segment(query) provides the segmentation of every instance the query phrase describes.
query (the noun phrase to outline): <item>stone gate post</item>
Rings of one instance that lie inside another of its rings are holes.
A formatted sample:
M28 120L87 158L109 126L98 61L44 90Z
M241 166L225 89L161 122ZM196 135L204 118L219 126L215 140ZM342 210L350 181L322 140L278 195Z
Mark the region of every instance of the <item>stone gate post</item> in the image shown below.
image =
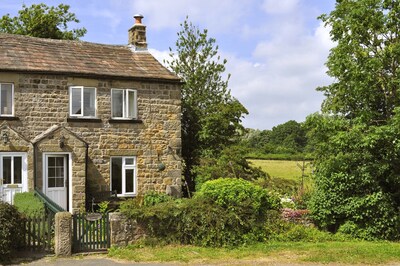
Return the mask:
M72 214L68 212L60 212L55 214L55 255L58 256L71 256L72 250Z

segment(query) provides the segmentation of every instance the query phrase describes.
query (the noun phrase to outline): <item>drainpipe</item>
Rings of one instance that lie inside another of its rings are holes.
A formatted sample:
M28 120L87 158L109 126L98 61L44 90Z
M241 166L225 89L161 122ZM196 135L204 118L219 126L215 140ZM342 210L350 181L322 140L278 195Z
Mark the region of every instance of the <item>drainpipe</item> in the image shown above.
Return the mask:
M89 146L86 142L85 144L86 148L85 155L85 203L86 211L90 210L89 209L89 205L87 197L88 195L88 164L89 160L88 155L88 150Z
M36 143L33 143L33 170L34 186L34 191L37 187L37 160L36 162L37 156Z

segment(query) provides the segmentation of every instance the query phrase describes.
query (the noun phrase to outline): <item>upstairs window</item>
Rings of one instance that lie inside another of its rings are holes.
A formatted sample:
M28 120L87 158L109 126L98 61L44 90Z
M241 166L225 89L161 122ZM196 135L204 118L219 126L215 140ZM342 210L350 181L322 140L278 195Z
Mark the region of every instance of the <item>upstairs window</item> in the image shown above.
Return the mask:
M96 88L92 87L74 86L70 88L70 116L73 117L93 118L96 117Z
M13 116L14 114L14 85L11 83L0 83L0 115L3 116Z
M137 119L137 91L129 89L111 89L112 107L112 118L117 119Z

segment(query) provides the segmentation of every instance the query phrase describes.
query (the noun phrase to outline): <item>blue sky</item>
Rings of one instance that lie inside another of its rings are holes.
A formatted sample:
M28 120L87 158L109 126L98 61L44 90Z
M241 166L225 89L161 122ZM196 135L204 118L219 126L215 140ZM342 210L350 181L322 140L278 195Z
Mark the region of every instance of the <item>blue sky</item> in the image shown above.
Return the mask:
M143 23L147 26L147 38L150 52L161 61L168 56L169 47L174 48L180 25L188 15L190 21L202 29L208 29L209 37L216 38L221 57L227 59L227 73L231 74L229 85L232 94L247 108L250 113L243 121L245 127L261 129L269 129L288 120L304 121L307 115L319 111L323 98L322 94L314 90L318 87L329 84L333 80L326 75L325 61L333 45L329 37L329 30L316 18L323 13L328 13L334 8L335 0L250 0L243 1L235 0L109 0L47 0L41 1L19 0L0 0L0 15L8 13L14 17L23 4L29 5L43 2L48 5L68 4L81 22L70 27L84 27L89 31L82 40L92 42L111 44L127 44L128 35L127 31L133 24L133 15L139 13L144 15Z

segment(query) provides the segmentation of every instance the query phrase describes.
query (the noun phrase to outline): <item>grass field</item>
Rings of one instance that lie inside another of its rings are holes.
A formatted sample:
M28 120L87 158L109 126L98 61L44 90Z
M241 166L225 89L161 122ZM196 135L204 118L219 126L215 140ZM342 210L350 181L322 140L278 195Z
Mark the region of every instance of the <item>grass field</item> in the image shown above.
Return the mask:
M291 180L299 181L302 175L302 171L303 163L302 161L296 161L274 160L258 160L252 159L248 160L251 164L253 166L257 167L261 167L262 170L267 173L273 178L279 177L279 178ZM311 172L311 167L310 162L305 162L305 174L310 176Z
M283 195L289 196L296 192L301 187L302 181L302 175L303 161L272 160L263 160L249 159L249 161L252 166L259 167L265 172L268 173L271 178L266 185L261 183L262 186L271 188ZM312 187L311 168L310 162L304 162L304 173L303 186L308 188Z
M347 242L323 242L319 243L299 242L277 242L261 243L244 247L230 249L222 248L210 248L189 246L171 245L156 247L131 246L126 248L111 248L108 255L113 258L138 262L160 262L169 263L174 262L190 264L212 264L235 265L253 265L297 263L317 265L331 263L343 265L372 265L385 264L398 265L400 262L400 243L388 242L376 242L351 241Z

